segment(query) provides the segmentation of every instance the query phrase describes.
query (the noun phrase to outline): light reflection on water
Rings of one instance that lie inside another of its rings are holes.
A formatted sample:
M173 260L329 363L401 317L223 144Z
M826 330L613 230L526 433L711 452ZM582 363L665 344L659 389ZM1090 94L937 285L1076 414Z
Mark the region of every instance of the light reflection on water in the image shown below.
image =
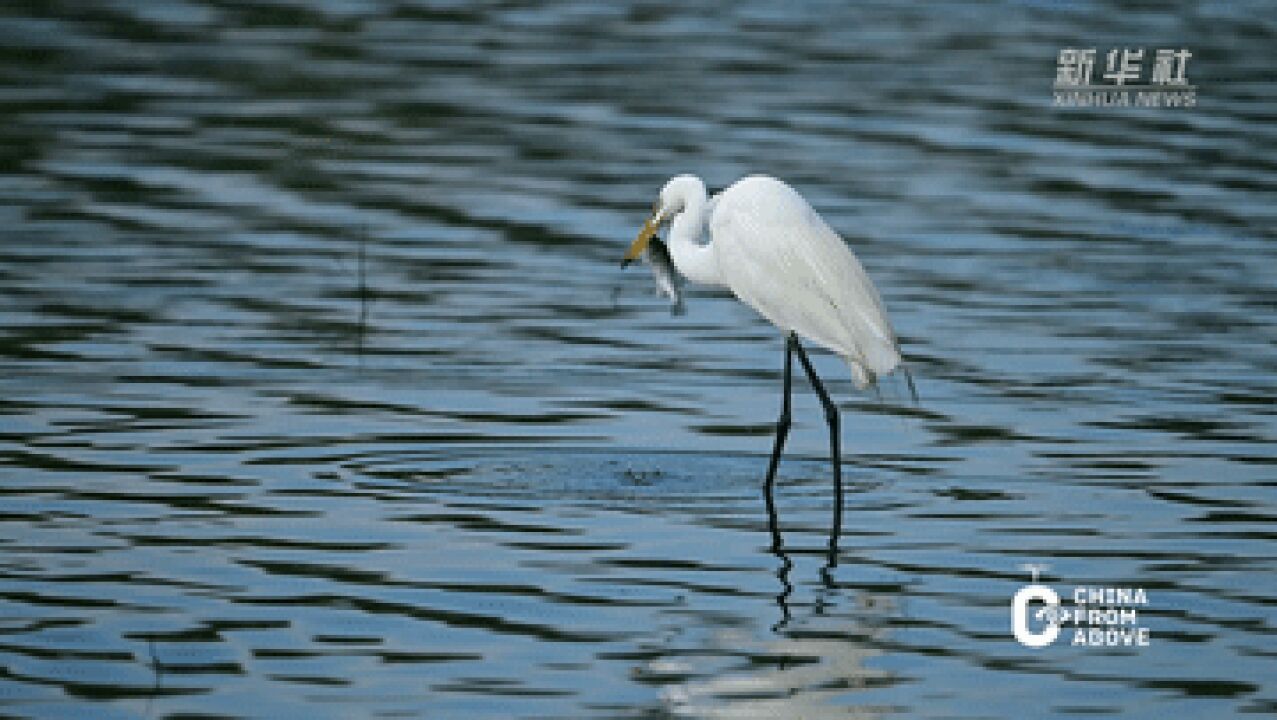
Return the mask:
M22 716L590 716L1019 717L1028 706L1053 715L1215 716L1277 709L1272 680L1274 393L1274 140L1270 48L1277 30L1260 3L1207 3L1174 13L1086 3L951 4L942 12L889 5L703 8L668 3L445 6L427 2L48 3L0 13L0 148L0 566L0 713ZM720 188L748 171L788 178L846 235L878 283L919 378L920 407L889 383L881 400L856 396L836 359L815 358L843 405L847 514L837 566L824 557L830 503L821 412L800 382L777 502L784 545L775 552L759 490L777 408L782 344L773 329L721 294L692 290L687 315L672 319L644 273L615 267L663 179L690 170ZM1153 645L1141 650L1023 649L1011 640L1007 613L1025 562L1048 562L1047 583L1146 587ZM1055 55L1062 46L1191 46L1202 99L1195 111L1063 111L1049 107Z

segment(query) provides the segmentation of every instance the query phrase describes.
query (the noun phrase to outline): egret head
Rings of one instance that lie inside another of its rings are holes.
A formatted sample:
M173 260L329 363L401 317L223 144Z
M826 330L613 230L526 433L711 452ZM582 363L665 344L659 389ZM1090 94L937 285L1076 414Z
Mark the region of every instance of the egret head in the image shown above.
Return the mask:
M698 195L703 198L705 192L703 182L693 175L679 175L669 180L662 189L650 216L641 229L639 234L627 251L621 263L622 268L641 255L651 240L663 226L684 210L690 198Z

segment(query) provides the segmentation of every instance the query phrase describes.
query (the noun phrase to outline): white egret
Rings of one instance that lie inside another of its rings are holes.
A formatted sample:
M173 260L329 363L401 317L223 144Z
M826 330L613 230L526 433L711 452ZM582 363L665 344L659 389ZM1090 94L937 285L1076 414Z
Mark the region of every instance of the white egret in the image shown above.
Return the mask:
M785 337L784 395L764 488L769 508L776 469L791 424L790 409L792 357L796 354L822 404L829 429L835 496L831 550L835 548L841 525L842 498L839 413L799 341L800 336L836 353L849 364L855 385L862 389L901 366L899 345L876 288L848 246L792 187L777 179L759 174L744 178L709 199L703 182L693 175L679 175L665 183L651 215L625 255L622 266L641 255L661 228L670 225L666 246L674 267L692 283L725 287L781 330ZM711 241L702 244L701 239L707 227ZM912 393L914 384L905 372Z

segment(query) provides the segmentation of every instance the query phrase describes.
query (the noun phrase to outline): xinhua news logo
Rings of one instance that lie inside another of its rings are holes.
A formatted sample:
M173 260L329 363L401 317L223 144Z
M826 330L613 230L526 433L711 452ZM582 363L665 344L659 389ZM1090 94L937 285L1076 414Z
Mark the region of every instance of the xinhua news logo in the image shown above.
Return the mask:
M1063 636L1070 645L1094 647L1147 647L1150 643L1150 629L1140 623L1139 612L1150 604L1144 588L1085 586L1076 586L1063 597L1054 589L1038 582L1038 573L1048 567L1044 565L1027 565L1022 567L1032 572L1033 582L1016 591L1011 604L1011 623L1014 636L1019 643L1029 648L1043 648L1053 644Z
M1197 105L1197 88L1187 78L1188 61L1194 54L1186 48L1155 48L1153 53L1146 53L1145 48L1110 48L1102 55L1097 55L1097 48L1067 48L1059 50L1052 103L1057 107L1112 107L1191 108Z

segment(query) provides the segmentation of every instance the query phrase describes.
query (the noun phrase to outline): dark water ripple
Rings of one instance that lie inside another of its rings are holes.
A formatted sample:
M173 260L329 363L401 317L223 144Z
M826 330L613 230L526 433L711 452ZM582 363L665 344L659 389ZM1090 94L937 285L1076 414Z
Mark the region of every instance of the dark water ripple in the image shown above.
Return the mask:
M50 2L0 8L0 626L0 715L26 717L799 717L1097 715L1201 717L1277 712L1273 643L1277 361L1273 45L1277 25L1266 3L1204 2L1173 9L1088 2L898 4L438 3L422 0ZM790 179L852 242L884 293L919 381L922 405L902 405L903 387L887 384L884 401L856 397L836 361L816 358L846 408L847 521L837 566L824 557L830 499L817 403L801 394L778 500L784 552L774 552L758 485L775 411L780 344L771 328L720 294L692 291L688 316L671 319L641 273L614 268L661 181L694 170L716 188L757 170ZM1049 563L1049 584L1145 587L1153 644L1142 649L1022 648L1010 638L1007 608L1029 562ZM1052 109L1049 89L1061 47L1191 47L1201 104L1193 110Z

